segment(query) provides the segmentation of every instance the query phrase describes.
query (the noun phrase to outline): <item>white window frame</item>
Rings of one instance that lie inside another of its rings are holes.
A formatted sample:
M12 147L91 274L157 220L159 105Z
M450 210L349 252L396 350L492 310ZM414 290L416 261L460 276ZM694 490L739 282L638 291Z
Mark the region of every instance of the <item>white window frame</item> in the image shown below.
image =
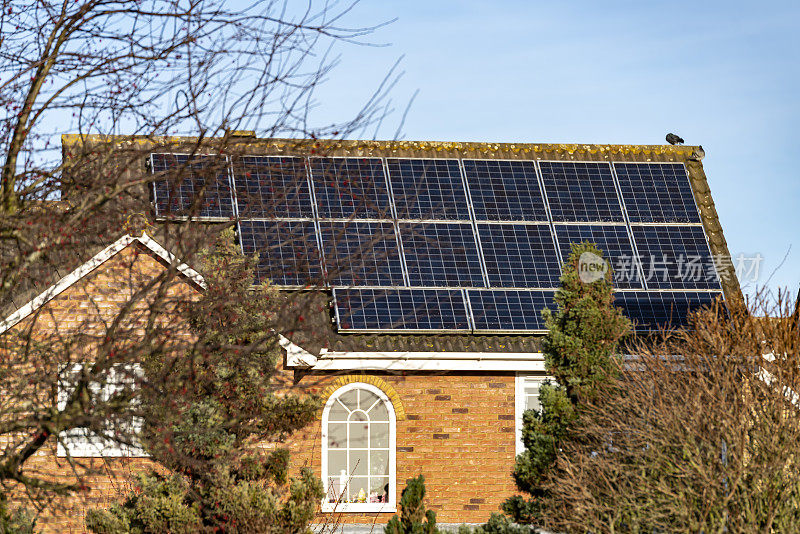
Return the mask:
M522 373L517 373L515 381L515 435L516 455L522 453L525 449L522 439L523 419L523 413L525 410L526 402L525 387L526 383L538 383L540 387L544 382L549 381L554 384L554 379L546 375L534 375Z
M103 438L85 428L77 428L61 432L58 437L56 453L58 457L150 457L140 446L124 444ZM121 364L110 368L109 376L100 395L107 398L121 389L124 385L116 381L118 373L124 380L132 374L141 375L142 371L141 364ZM59 379L57 397L59 411L64 410L70 393L63 380ZM79 373L85 366L91 364L75 363L61 368L59 373L61 377ZM133 430L137 433L141 431L142 425L142 419L134 417L131 423Z
M336 512L384 512L391 513L396 512L396 505L397 501L396 490L396 416L392 402L382 390L370 384L359 382L353 382L336 390L327 401L323 410L321 425L321 473L325 494L322 504L322 511L327 513ZM331 408L338 397L345 393L355 389L362 389L370 392L378 396L381 402L386 406L389 416L389 502L381 503L328 503L328 496L328 421Z

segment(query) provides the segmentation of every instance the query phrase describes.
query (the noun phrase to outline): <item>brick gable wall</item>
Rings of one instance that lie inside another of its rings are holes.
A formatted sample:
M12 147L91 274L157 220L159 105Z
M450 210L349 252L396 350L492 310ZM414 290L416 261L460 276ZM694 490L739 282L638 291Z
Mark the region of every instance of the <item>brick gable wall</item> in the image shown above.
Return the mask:
M422 373L402 374L372 373L393 387L404 409L405 417L397 422L397 500L406 480L421 473L425 475L429 507L436 511L440 522L484 522L515 489L511 475L515 453L514 408L515 381L513 373ZM164 266L139 245L131 245L47 304L38 315L34 333L82 328L95 321L113 317L135 289L163 271ZM39 518L38 526L45 532L85 532L83 517L87 509L111 504L131 490L131 477L153 465L144 458L96 458L80 460L78 468L100 469L102 474L85 478L86 491L50 503ZM320 425L318 421L294 435L284 445L291 451L293 467L310 466L320 475ZM29 468L57 478L73 477L66 459L55 457L55 443L32 458ZM293 387L296 392L322 392L345 373L323 375L313 374L304 376ZM361 514L345 513L319 519L343 523L386 523L392 514ZM168 290L183 300L197 295L197 290L187 282L172 284ZM16 325L14 329L25 329L31 326L32 317ZM286 384L293 384L294 373L287 371L282 375Z

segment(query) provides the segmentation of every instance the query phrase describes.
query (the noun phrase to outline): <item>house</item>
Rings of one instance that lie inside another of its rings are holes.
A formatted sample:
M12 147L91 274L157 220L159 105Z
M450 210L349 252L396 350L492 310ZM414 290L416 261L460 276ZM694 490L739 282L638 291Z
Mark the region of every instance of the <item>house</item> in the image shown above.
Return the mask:
M430 506L442 523L483 523L516 488L510 475L519 449L522 411L537 406L538 387L546 377L540 343L545 332L539 311L550 306L570 243L587 240L597 244L614 270L618 303L643 331L684 324L686 312L722 296L729 304L742 299L696 146L583 145L282 140L237 138L221 157L210 140L203 151L184 149L194 141L180 138L115 140L121 153L134 145L140 154L139 172L150 175L148 212L154 226L183 224L188 218L209 226L234 223L243 254L259 254L258 282L268 280L304 298L304 327L281 333L285 371L300 390L321 392L326 401L318 421L289 440L293 461L319 472L327 492L320 513L336 513L340 523L385 523L397 509L398 495L408 477L425 474ZM0 328L0 334L47 316L46 325L75 319L82 297L107 301L110 310L123 301L132 279L115 277L114 264L141 262L140 282L171 266L179 273L174 292L203 291L202 276L170 251L171 245L145 235L125 235L8 317ZM147 465L135 450L116 450L77 436L69 453L105 462L111 472ZM53 524L54 530L81 529L80 503L69 518ZM108 142L64 137L65 157L80 143ZM54 457L36 458L40 465L57 467L62 446ZM92 482L102 489L114 485L101 477Z

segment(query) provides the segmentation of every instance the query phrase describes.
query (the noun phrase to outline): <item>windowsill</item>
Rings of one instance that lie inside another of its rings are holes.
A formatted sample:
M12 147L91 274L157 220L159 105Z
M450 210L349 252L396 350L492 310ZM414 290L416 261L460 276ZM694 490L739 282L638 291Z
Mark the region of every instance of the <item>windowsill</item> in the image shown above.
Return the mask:
M396 507L395 503L328 503L326 502L322 504L322 512L327 513L339 512L348 513L361 513L365 512L396 513Z
M58 443L57 447L56 456L62 458L69 456L75 458L107 458L105 457L147 458L151 457L148 453L138 447L114 445L100 446L90 443L75 443L69 444L65 447L62 443Z

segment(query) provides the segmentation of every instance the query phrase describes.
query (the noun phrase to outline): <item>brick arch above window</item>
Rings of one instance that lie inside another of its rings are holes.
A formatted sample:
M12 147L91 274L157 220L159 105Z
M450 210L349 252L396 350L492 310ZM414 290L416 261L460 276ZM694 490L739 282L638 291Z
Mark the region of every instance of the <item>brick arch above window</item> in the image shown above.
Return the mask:
M358 375L354 374L339 377L322 391L321 396L323 404L340 388L348 384L355 383L362 383L369 384L381 390L389 399L393 406L397 420L405 420L406 416L404 407L399 395L392 385L379 377L368 375Z

